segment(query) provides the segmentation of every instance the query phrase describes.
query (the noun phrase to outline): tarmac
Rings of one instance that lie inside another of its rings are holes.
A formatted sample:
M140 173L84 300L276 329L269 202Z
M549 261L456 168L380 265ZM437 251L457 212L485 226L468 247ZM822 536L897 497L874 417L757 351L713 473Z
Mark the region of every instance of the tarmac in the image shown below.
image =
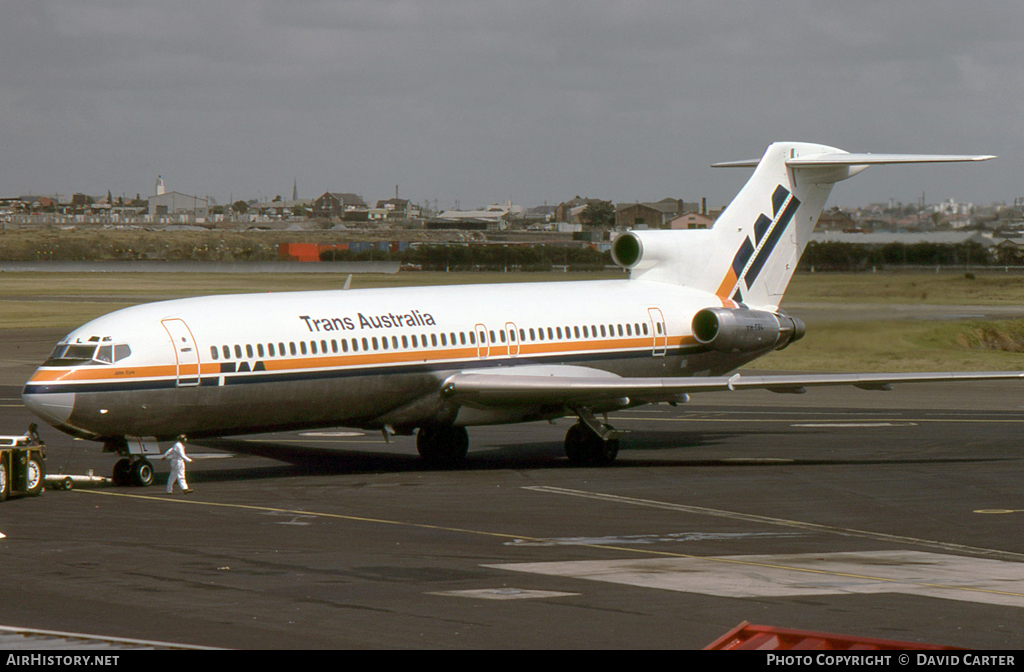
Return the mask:
M471 452L463 469L426 470L417 459L414 440L341 428L189 443L189 495L163 493L168 465L155 461L158 485L149 488L79 487L0 503L0 552L6 576L0 626L185 645L245 649L699 649L741 623L980 649L1024 648L1024 505L1021 433L1024 428L1024 387L1018 382L906 385L886 393L834 387L791 396L760 392L695 395L690 404L650 406L609 415L609 422L627 433L617 462L610 468L573 468L563 456L562 441L571 421L470 429ZM61 333L39 330L4 341L5 369L0 370L0 434L21 433L33 418L21 403L17 378L43 358ZM43 425L48 471L109 476L116 457Z

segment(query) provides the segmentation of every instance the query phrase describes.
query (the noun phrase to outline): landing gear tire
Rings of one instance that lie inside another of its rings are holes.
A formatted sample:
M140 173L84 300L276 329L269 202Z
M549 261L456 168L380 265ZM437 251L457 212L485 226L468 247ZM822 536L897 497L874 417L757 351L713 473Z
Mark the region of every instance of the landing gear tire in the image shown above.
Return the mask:
M147 487L153 484L154 480L154 473L152 464L147 459L143 458L136 461L131 467L131 480L134 485L142 487Z
M27 473L26 486L26 495L37 495L41 493L44 485L44 473L42 465L38 459L34 457L29 457L26 466Z
M126 486L131 484L131 478L132 464L130 459L126 458L122 458L115 463L112 475L112 481L115 486Z
M10 479L8 466L3 456L0 454L0 503L7 499L9 492L9 481Z
M417 449L422 459L430 466L452 467L462 463L468 451L468 431L463 427L445 426L419 427L417 434Z
M619 448L619 443L618 439L605 440L578 422L568 430L565 440L565 453L571 463L576 466L606 466L611 464L615 461Z

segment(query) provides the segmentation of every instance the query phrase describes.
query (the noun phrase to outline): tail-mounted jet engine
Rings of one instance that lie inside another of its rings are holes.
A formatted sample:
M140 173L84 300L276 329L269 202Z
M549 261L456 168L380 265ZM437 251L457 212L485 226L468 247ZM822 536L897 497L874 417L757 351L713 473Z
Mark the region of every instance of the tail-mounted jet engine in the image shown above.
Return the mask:
M781 349L804 336L806 328L802 320L783 314L745 309L707 308L698 312L694 317L692 323L692 332L697 341L717 351L726 353L753 352L770 349Z

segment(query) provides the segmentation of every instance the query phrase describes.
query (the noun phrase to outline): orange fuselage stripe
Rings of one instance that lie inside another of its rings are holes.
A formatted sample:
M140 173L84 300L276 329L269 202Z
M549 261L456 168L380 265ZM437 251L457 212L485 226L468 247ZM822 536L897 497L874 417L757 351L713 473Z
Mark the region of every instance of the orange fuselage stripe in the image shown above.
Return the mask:
M263 362L267 372L279 372L378 365L450 361L455 364L467 361L478 361L498 357L520 357L547 354L573 354L598 351L649 349L664 347L662 338L655 347L650 337L610 340L555 342L533 342L519 345L517 354L510 354L510 350L515 351L516 345L503 344L480 348L476 346L450 348L442 350L419 350L381 351L311 356L255 360ZM179 376L196 376L196 364L184 364L179 367L172 365L159 365L117 368L89 366L38 369L28 383L65 382L110 382L134 379L173 378ZM199 376L221 376L220 362L207 362L201 364ZM696 341L690 336L667 339L670 346L695 345Z

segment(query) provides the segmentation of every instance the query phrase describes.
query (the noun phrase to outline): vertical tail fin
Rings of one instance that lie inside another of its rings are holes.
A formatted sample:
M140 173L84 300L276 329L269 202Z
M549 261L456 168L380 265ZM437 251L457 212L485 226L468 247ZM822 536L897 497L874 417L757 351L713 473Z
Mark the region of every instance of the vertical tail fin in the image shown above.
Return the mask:
M779 305L834 183L853 176L872 164L975 161L993 158L986 156L853 154L831 147L807 143L781 142L770 145L760 160L715 164L716 167L756 167L753 175L710 230L685 231L631 231L617 238L613 246L613 256L617 263L631 269L631 277L686 285L715 294L727 305L734 303L775 310Z

